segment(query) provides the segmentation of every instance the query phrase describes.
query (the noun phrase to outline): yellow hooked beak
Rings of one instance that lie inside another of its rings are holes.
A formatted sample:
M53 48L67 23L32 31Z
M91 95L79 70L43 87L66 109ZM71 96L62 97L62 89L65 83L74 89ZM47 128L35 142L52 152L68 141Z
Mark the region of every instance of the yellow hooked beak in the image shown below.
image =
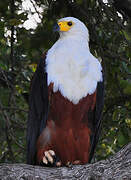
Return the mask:
M73 22L69 21L60 21L62 22L58 22L58 25L60 29L60 31L69 31L73 25Z

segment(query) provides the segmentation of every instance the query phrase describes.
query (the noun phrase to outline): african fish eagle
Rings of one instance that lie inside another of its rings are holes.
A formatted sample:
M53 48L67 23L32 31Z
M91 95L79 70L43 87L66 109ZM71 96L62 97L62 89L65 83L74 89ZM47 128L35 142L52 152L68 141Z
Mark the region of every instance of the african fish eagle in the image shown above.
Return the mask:
M89 163L93 156L99 136L101 124L101 116L103 105L103 91L104 91L102 67L100 63L91 53L89 47L89 36L87 27L79 20L73 17L66 17L59 20L54 29L59 32L59 38L55 43L48 51L41 60L33 77L30 94L29 107L29 117L27 126L27 163L32 165L36 164L41 165L58 166L72 164L82 164Z

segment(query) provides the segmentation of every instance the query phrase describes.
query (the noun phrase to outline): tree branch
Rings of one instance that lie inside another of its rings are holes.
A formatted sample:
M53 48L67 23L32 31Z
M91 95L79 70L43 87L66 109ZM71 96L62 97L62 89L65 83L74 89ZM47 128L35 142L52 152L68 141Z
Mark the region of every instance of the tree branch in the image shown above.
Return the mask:
M93 164L82 165L78 165L70 167L53 168L45 167L34 166L23 164L1 164L0 167L0 179L5 180L9 180L7 179L14 180L43 180L48 180L46 179L53 180L57 180L61 179L68 180L90 180L105 180L114 179L112 180L124 179L126 180L131 179L131 143L130 143L113 156L106 160L104 160L97 162Z

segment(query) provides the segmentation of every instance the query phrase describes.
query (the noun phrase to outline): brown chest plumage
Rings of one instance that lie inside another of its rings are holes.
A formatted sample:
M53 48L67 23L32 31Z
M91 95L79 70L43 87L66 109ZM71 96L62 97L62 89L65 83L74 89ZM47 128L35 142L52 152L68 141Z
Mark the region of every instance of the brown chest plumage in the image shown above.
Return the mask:
M63 97L59 91L55 93L52 91L53 85L51 84L48 89L49 99L49 112L48 116L47 125L46 127L41 134L37 142L37 158L39 162L40 162L43 156L44 151L51 149L53 150L60 159L61 160L63 165L64 165L68 162L69 162L73 163L74 161L79 160L81 165L82 164L87 163L89 158L90 148L90 138L92 134L91 127L90 129L89 122L89 112L94 110L96 103L96 91L93 95L88 95L84 98L80 100L78 104L74 104L67 99Z

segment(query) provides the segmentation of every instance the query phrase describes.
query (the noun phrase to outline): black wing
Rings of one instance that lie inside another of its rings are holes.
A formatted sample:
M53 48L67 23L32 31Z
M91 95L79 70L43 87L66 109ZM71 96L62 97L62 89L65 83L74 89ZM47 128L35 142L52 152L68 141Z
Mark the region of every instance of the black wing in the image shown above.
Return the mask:
M42 59L41 59L36 71L34 74L31 86L30 96L29 101L29 114L27 126L27 163L32 165L36 164L36 145L37 139L40 134L45 127L48 113L48 93L47 78L47 74L45 71L45 57Z
M103 80L102 82L98 82L97 87L96 103L96 107L95 108L93 113L92 111L93 116L92 121L93 119L93 125L92 132L93 130L92 134L93 134L91 138L91 148L89 158L89 162L91 162L91 160L94 154L94 152L96 148L96 146L98 142L101 129L101 119L102 113L104 102L104 78L103 76Z

